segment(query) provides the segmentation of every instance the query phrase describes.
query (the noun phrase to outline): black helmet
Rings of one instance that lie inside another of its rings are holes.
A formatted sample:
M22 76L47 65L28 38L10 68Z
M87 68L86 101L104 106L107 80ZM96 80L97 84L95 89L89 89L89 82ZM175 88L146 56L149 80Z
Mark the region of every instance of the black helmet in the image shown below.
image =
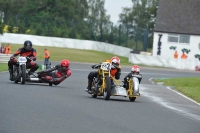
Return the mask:
M32 46L32 42L28 40L24 42L24 48L27 50L31 50Z

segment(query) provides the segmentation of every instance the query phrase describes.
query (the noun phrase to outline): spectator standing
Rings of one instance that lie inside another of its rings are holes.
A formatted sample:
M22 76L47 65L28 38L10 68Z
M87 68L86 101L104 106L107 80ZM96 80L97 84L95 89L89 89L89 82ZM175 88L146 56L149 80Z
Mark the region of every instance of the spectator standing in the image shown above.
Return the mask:
M182 59L187 59L187 55L183 52L183 54L181 56Z
M11 52L11 48L9 44L7 44L5 50L5 54L7 54L7 55L11 53L10 50Z
M178 58L178 53L179 52L175 51L174 56L174 58Z
M46 49L44 49L44 65L47 66L49 62L50 54L50 52Z
M0 52L4 54L5 52L5 45L3 43L1 46L1 51Z

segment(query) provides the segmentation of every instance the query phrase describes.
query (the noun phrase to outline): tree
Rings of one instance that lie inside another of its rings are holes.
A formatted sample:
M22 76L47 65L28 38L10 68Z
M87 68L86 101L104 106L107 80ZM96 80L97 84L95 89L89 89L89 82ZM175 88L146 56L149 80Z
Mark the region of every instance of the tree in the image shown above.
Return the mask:
M120 19L119 22L120 22L128 27L135 36L137 36L137 39L141 40L143 39L141 35L142 35L145 29L149 30L148 31L148 33L152 33L153 31L155 22L151 20L154 20L156 16L156 12L157 8L155 7L158 5L158 1L160 0L132 0L133 4L134 5L130 8L123 8L123 12L119 15ZM152 48L153 39L153 34L149 34L150 35L148 41L148 46Z
M111 28L110 17L109 15L106 15L106 11L104 7L105 1L106 0L88 0L89 10L88 18L87 22L91 25L92 30L95 35L99 36L99 40L102 41L106 41L104 40L108 38L107 37L105 38L104 39L105 35L103 38L103 35L108 34Z

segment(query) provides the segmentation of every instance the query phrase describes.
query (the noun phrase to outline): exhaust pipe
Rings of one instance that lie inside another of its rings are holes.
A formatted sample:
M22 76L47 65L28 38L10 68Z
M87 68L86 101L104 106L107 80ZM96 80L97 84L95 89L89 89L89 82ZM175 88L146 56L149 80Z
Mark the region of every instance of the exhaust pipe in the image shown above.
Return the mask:
M36 83L40 82L40 79L38 78L29 78L27 79L26 80L26 81L31 82L36 82Z
M30 81L39 81L39 78L30 78Z

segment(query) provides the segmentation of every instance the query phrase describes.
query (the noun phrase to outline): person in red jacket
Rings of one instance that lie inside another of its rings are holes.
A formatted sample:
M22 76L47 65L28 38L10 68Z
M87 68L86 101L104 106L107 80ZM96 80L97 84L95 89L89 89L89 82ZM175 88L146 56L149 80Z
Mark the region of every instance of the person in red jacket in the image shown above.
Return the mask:
M120 79L121 71L120 60L117 56L113 56L115 57L112 57L110 61L111 65L111 68L110 73L112 76L113 77L116 79ZM84 90L87 91L89 94L91 91L91 90L93 78L98 76L98 72L97 71L93 71L89 73L88 78L88 85L86 89ZM94 64L96 65L92 65L92 67L93 69L98 68L102 65L100 64ZM111 79L111 83L114 84L112 80Z
M72 72L71 71L69 67L70 66L70 62L68 60L64 59L65 60L62 60L60 64L57 65L52 68L48 69L44 71L38 72L38 77L41 78L42 78L42 80L46 82L53 83L55 85L57 85L63 81L70 76Z
M38 68L39 67L37 63L32 61L36 61L36 51L33 47L32 49L32 42L28 40L24 42L24 47L20 48L11 56L9 61L8 62L8 68L10 75L10 80L13 81L13 65L16 65L17 61L15 58L17 57L15 56L21 55L19 56L29 57L29 59L27 59L27 61L26 65L27 69L31 69L30 70L28 74L30 75L35 72Z

